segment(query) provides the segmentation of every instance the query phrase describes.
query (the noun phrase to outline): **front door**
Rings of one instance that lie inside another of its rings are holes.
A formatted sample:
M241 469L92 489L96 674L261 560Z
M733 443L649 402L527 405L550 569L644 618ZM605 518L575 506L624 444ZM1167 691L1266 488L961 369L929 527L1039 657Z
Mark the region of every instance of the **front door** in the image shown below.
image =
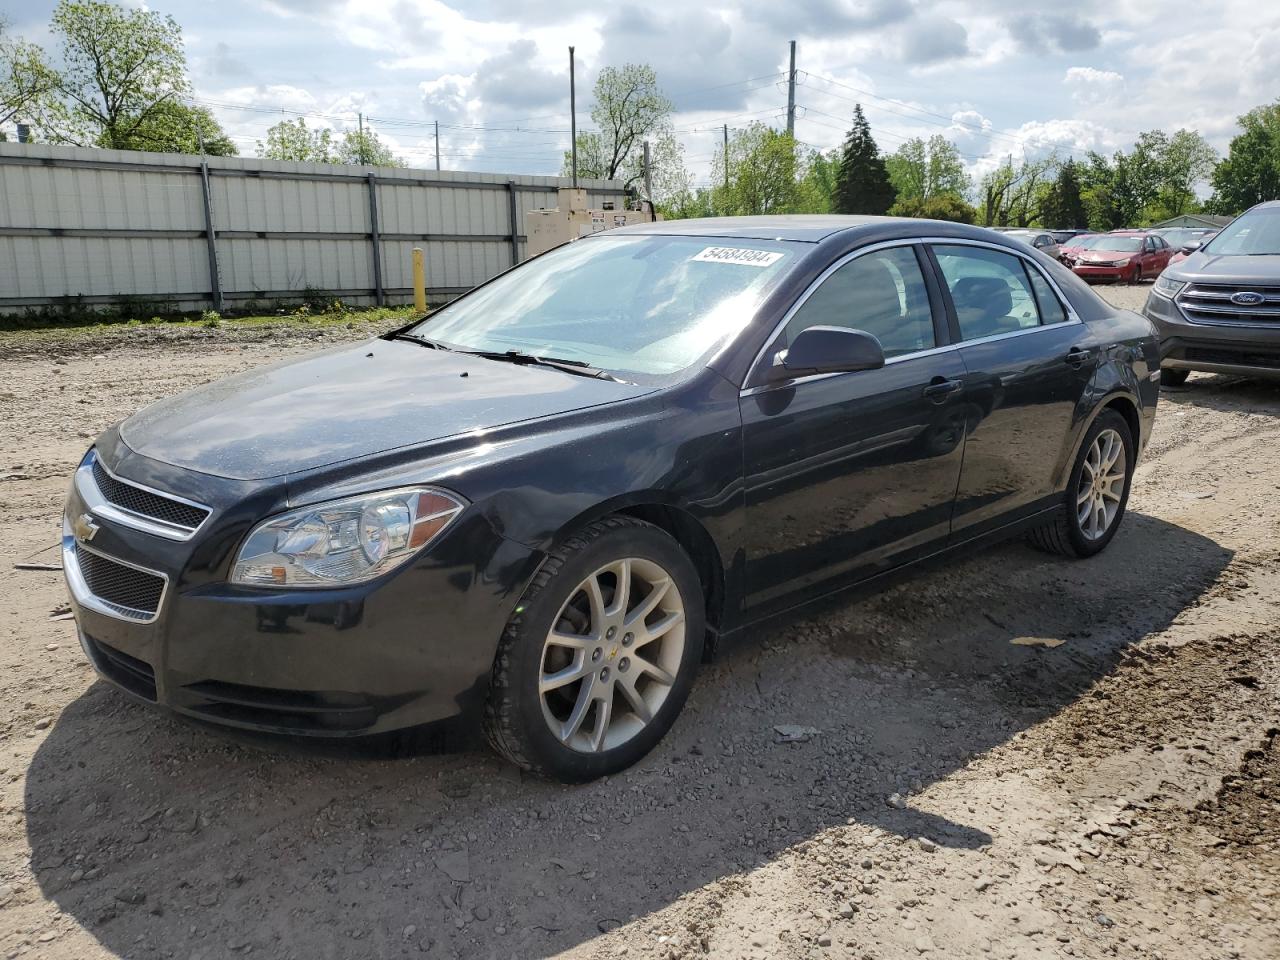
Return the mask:
M1096 368L1100 349L1089 328L1072 315L1037 265L1014 253L982 245L939 244L932 247L950 299L954 331L966 369L965 392L970 412L963 467L956 496L953 532L956 537L975 535L1052 504L1074 433L1076 411Z
M797 378L748 389L741 398L746 489L747 606L758 614L827 592L845 581L865 576L916 556L946 538L964 445L963 364L955 350L936 350L946 317L936 296L931 300L921 264L922 249L910 244L876 249L858 255L832 270L793 312L780 335L763 353L766 363L806 326L840 325L872 333L880 340L888 361L882 369Z

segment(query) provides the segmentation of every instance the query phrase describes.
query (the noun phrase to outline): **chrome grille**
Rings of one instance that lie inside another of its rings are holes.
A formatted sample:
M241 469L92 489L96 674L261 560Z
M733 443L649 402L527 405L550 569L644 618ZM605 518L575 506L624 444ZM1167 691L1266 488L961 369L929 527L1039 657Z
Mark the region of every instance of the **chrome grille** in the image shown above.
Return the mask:
M96 451L91 451L76 473L77 488L90 511L119 523L170 539L188 540L212 513L211 508L115 476L101 461Z
M1188 320L1196 323L1231 326L1280 326L1280 287L1272 286L1196 283L1190 283L1176 296L1176 302ZM1259 294L1262 299L1256 303L1232 303L1232 296L1245 293Z
M74 559L88 592L101 603L123 618L144 621L151 621L158 613L166 584L165 577L124 564L79 544L74 549Z

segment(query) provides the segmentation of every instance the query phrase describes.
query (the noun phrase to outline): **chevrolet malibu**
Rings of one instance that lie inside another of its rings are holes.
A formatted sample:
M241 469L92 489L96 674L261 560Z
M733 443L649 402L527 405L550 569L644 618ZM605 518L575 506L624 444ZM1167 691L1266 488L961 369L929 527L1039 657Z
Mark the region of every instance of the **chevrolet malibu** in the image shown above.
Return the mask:
M82 643L97 672L132 695L188 716L259 731L347 737L460 720L479 724L502 756L548 777L580 782L622 769L645 755L675 722L703 659L763 619L924 560L1025 532L1042 549L1084 558L1104 550L1121 524L1134 468L1152 427L1159 385L1158 345L1145 318L1110 308L1065 268L1025 245L964 224L858 217L772 217L655 223L615 230L565 245L498 276L425 319L379 338L249 372L149 406L101 435L76 469L63 521L63 560Z

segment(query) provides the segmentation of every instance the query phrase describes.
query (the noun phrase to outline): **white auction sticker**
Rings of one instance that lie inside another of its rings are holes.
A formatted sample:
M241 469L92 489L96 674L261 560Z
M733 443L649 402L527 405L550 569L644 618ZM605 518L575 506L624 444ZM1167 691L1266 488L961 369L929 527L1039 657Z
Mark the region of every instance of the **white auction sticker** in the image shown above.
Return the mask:
M704 249L691 259L696 262L712 262L764 267L770 266L782 258L785 254L781 252L716 246L711 246Z

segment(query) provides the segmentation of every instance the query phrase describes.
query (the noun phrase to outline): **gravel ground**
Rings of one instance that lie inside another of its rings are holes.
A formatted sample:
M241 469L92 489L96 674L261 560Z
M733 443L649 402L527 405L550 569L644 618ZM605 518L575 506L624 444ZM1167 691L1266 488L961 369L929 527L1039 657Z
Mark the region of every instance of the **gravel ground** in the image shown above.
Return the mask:
M96 682L75 641L58 572L11 570L14 561L49 562L66 481L89 436L150 400L225 374L366 331L359 329L127 330L86 338L1 337L0 594L0 956L61 958L134 957L718 957L1122 957L1276 959L1280 948L1280 387L1202 374L1163 395L1154 438L1136 476L1130 515L1109 551L1086 563L1052 559L1014 542L765 629L705 671L672 735L634 770L578 789L529 780L477 748L385 760L360 749L246 741L156 713ZM1149 287L1099 289L1124 306L1139 306ZM776 731L782 724L805 728L792 743Z

